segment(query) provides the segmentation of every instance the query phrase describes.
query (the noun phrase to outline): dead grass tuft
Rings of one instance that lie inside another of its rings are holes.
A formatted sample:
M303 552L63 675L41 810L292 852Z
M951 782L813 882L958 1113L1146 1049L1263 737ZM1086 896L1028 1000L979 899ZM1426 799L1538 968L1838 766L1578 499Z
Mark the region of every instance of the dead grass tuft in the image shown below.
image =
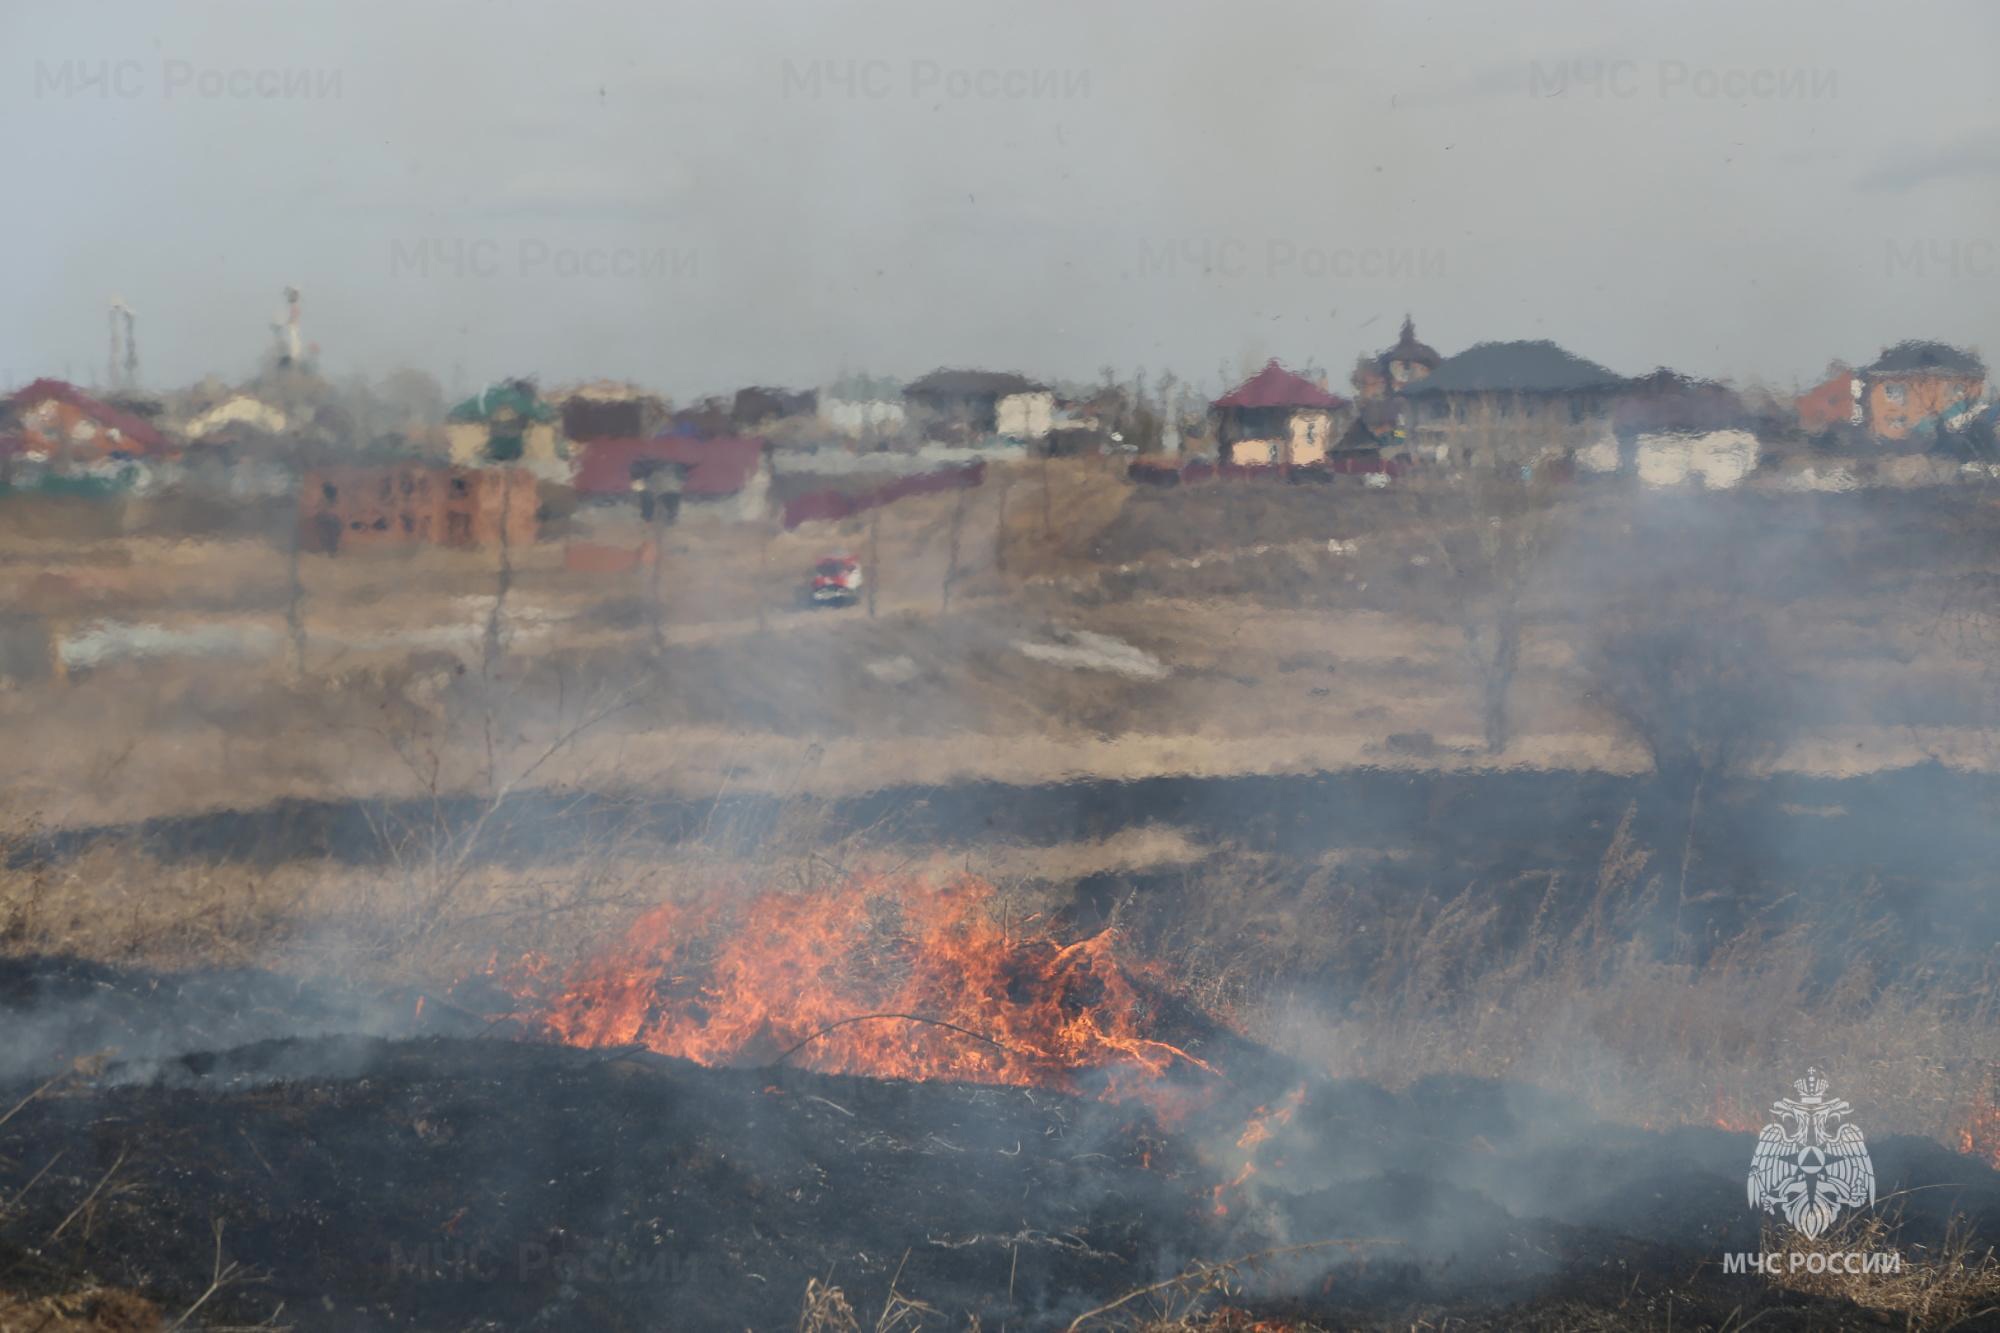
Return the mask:
M1908 1329L1984 1328L1980 1320L2000 1316L2000 1259L1992 1247L1976 1247L1966 1227L1956 1221L1936 1249L1913 1245L1905 1252L1899 1273L1811 1272L1804 1268L1793 1271L1788 1257L1781 1272L1770 1279L1784 1289L1847 1300L1865 1309L1896 1317ZM1766 1224L1763 1246L1765 1254L1827 1255L1874 1254L1903 1250L1897 1243L1897 1217L1876 1212L1854 1216L1812 1241L1792 1231Z

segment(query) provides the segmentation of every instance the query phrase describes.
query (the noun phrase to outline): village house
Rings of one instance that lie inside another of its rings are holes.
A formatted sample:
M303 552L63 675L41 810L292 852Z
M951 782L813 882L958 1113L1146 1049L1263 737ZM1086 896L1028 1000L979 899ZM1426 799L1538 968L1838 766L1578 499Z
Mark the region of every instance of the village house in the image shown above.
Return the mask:
M765 440L754 437L726 437L699 439L678 434L650 438L592 439L578 447L572 482L580 498L595 503L620 503L637 507L644 517L666 522L694 517L746 522L764 516L769 505L771 470Z
M903 430L907 415L901 386L892 379L854 374L841 377L818 391L817 416L821 426L840 435L855 439L892 435Z
M1827 377L1819 384L1797 397L1794 404L1800 427L1809 434L1817 435L1843 427L1861 428L1865 425L1864 380L1850 366L1837 362L1828 368Z
M303 549L326 554L361 549L434 545L464 549L532 543L536 539L539 501L536 479L523 469L508 467L462 468L414 462L390 466L335 468L309 471L303 478L299 498L300 539Z
M168 439L159 430L140 416L102 401L65 382L53 379L38 379L14 394L9 401L12 444L18 458L59 473L81 471L106 462L159 459L172 452Z
M1287 370L1274 358L1261 371L1210 404L1220 463L1238 466L1309 466L1324 463L1336 441L1346 432L1348 401L1315 382Z
M1044 440L1052 429L1055 399L1051 388L1014 373L938 369L905 387L904 401L921 416L927 435L960 443L973 443L989 436L1020 443L1035 443Z
M1845 427L1859 427L1882 442L1934 437L1940 423L1978 402L1985 388L1986 368L1977 354L1940 342L1911 340L1886 348L1874 363L1857 371L1836 364L1828 378L1797 398L1796 405L1800 427L1814 434Z
M762 386L751 386L738 391L732 401L730 416L733 427L739 430L755 428L771 422L792 418L811 418L817 414L817 390L796 391Z
M1372 357L1363 357L1358 361L1351 380L1358 399L1366 401L1389 397L1402 392L1409 386L1427 377L1441 364L1442 358L1433 348L1417 339L1413 319L1406 314L1397 343Z
M445 432L450 462L461 469L513 462L546 480L559 480L567 474L568 464L556 409L540 397L532 380L518 378L498 383L457 405L447 416Z
M1687 377L1663 368L1631 382L1612 410L1608 429L1600 439L1575 453L1580 472L1631 474L1650 489L1696 486L1706 489L1730 489L1744 482L1762 461L1763 453L1752 411L1727 385Z
M1505 440L1523 454L1522 463L1566 453L1584 438L1601 434L1604 421L1631 381L1547 340L1483 342L1440 362L1430 373L1401 390L1410 405L1414 443L1434 457L1466 459Z
M664 399L630 384L608 380L596 380L552 393L548 398L558 409L562 437L573 449L579 442L601 438L645 438L664 432L670 419L670 407Z
M1353 454L1372 449L1401 451L1409 439L1412 409L1402 396L1408 387L1427 378L1443 360L1435 349L1417 339L1413 319L1406 315L1397 344L1375 355L1359 359L1350 379L1356 393L1356 419L1336 448Z
M238 392L190 418L183 429L185 437L193 443L229 442L246 437L282 435L290 424L284 410L249 394Z

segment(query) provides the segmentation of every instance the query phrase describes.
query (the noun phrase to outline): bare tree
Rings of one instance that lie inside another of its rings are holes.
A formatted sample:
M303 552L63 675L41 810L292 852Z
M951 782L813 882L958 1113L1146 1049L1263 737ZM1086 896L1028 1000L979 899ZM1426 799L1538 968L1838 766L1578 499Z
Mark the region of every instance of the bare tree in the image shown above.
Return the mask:
M1429 533L1448 587L1448 614L1459 630L1461 655L1477 692L1484 746L1489 755L1502 753L1513 736L1509 700L1519 667L1527 588L1539 561L1548 524L1545 505L1526 483L1489 476L1454 487L1432 511Z
M1777 754L1792 733L1798 682L1782 638L1772 628L1784 600L1765 567L1773 565L1757 533L1734 527L1700 530L1677 524L1671 531L1638 534L1619 552L1605 552L1590 622L1596 640L1582 654L1596 700L1648 753L1662 794L1685 813L1678 900L1685 905L1697 824L1706 794L1717 780L1746 774Z

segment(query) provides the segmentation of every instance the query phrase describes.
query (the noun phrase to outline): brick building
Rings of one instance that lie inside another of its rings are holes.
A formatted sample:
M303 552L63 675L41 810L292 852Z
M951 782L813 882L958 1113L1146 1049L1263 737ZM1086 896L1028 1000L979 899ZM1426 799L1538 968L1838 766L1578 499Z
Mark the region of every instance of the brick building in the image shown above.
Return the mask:
M531 543L536 537L538 494L534 476L520 468L452 468L413 462L395 465L314 470L304 477L300 495L301 539L305 549L329 554L343 550L424 545L469 548Z

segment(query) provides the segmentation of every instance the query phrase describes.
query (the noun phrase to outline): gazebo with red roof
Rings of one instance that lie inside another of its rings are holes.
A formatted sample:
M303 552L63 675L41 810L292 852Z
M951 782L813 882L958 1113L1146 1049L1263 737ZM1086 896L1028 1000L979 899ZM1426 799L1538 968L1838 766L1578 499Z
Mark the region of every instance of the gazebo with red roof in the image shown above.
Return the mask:
M1211 404L1223 463L1241 466L1297 466L1324 463L1328 451L1344 427L1349 401L1329 391L1322 385L1290 371L1273 358L1262 370Z

